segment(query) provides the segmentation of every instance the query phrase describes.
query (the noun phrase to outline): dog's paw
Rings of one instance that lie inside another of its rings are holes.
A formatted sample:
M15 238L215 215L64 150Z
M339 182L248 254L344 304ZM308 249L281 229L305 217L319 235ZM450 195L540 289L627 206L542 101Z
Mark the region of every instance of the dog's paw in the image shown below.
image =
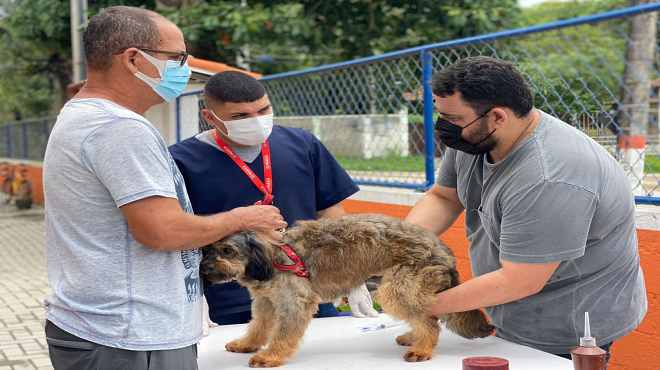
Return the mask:
M261 368L276 367L281 366L284 362L283 360L270 356L260 354L256 354L250 358L249 362L249 366L253 368Z
M405 353L403 357L405 361L410 362L417 362L426 361L430 360L432 356L432 352L421 351L417 350L410 350Z
M408 332L408 333L400 335L396 337L396 343L402 346L411 346L413 343L413 337L411 332Z
M230 342L225 345L226 350L230 352L241 353L252 353L258 351L260 347L259 346L243 343L243 341L239 339Z

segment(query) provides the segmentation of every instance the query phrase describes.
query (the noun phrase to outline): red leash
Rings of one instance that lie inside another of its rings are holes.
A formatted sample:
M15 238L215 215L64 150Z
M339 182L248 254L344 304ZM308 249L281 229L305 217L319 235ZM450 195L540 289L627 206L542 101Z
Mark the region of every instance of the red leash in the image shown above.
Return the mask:
M273 262L273 266L277 269L281 271L286 272L291 271L296 275L300 277L309 278L310 275L304 263L300 258L288 244L280 245L280 249L290 258L293 263L294 264L290 265L280 264Z

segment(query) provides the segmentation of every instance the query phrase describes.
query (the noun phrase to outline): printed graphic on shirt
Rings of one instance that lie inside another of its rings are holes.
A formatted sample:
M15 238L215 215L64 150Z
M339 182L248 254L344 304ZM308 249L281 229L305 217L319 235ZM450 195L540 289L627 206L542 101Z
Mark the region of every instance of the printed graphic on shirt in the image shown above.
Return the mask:
M188 250L181 251L181 259L186 271L184 281L186 292L188 302L196 302L202 293L201 282L199 275L199 267L202 257L200 249ZM184 180L173 159L170 156L170 164L173 170L174 180L178 200L183 210L188 213L193 213L192 206L187 194Z
M202 293L201 281L198 270L199 262L199 258L201 258L201 254L199 250L190 250L186 251L182 251L181 256L183 263L186 268L186 275L184 279L187 297L188 302L195 302ZM198 262L191 262L196 261Z

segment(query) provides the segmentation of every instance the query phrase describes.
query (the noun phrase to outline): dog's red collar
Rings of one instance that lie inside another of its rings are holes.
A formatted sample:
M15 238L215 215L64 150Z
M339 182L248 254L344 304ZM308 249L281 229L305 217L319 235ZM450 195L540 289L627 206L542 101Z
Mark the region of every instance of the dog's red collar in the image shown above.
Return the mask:
M277 269L284 272L291 271L296 275L300 277L309 278L310 275L304 263L291 247L287 243L279 246L282 251L290 258L293 263L294 264L290 265L280 264L273 262L273 266Z

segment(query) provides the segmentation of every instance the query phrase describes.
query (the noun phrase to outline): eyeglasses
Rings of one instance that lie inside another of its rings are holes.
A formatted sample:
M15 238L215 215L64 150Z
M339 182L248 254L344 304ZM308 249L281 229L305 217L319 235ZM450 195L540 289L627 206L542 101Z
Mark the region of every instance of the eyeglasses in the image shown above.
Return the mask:
M464 129L470 126L477 121L482 118L486 116L494 107L490 107L482 114L478 116L478 117L471 121L466 125L461 128ZM440 115L437 120L435 125L435 129L438 130L440 122L448 123L457 126L456 124L446 119L441 115Z
M183 66L186 62L189 56L188 52L182 51L169 51L156 49L144 48L137 48L139 49L147 52L163 54L176 59L172 59L179 62L180 66Z
M178 62L180 66L183 66L186 62L189 56L189 53L185 51L171 51L155 49L147 48L136 46L135 48L139 49L146 52L163 54L167 56L172 60L174 60ZM116 54L120 54L127 50L127 49L131 47L127 47L115 53Z

